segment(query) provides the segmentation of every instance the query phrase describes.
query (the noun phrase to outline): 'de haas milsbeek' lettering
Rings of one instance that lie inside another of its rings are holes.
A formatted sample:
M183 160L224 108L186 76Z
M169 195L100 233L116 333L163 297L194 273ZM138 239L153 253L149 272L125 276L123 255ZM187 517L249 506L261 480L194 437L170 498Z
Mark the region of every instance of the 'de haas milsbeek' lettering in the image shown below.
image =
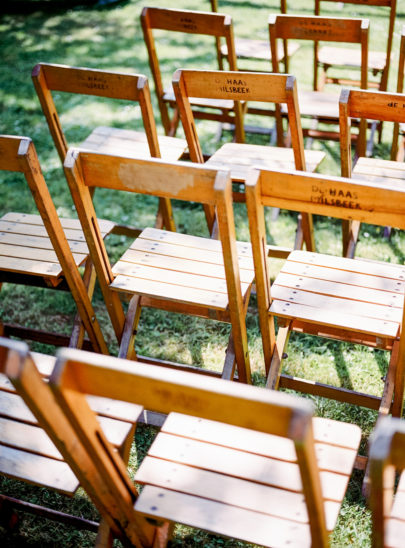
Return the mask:
M226 81L226 85L220 86L220 91L228 93L245 94L250 92L250 88L246 87L246 82L240 79L227 79Z
M312 188L311 202L330 206L341 207L351 209L361 209L361 207L357 200L358 200L358 195L356 192L346 191L330 188L325 189L314 185Z

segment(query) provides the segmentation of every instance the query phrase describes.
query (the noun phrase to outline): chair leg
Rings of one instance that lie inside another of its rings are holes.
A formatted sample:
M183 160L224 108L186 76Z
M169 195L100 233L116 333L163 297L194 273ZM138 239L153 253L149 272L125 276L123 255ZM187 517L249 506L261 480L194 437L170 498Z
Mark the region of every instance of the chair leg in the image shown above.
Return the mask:
M343 244L342 242L343 251L342 256L349 258L353 258L355 254L355 250L357 242L360 229L360 221L348 221L344 220L342 223L342 236Z
M266 388L273 389L278 389L279 382L281 371L281 366L282 360L285 355L285 349L286 349L291 331L291 322L288 325L280 327L277 336L269 372L266 383Z
M136 359L136 353L134 347L134 343L141 312L141 307L140 302L142 298L138 295L134 295L129 303L128 310L125 320L118 357L126 359Z
M157 216L156 215L155 227L160 229L164 228L168 231L172 231L175 232L176 230L175 222L174 221L172 208L170 200L166 198L159 198L159 206Z
M113 536L110 528L107 522L103 519L101 519L95 543L95 548L112 548L113 544Z
M69 344L69 348L75 348L82 349L85 335L85 331L83 323L78 312L77 312L74 319L72 332L70 337ZM89 257L86 262L83 277L83 281L86 288L89 299L91 302L94 291L96 279L96 273L93 265Z
M400 343L398 343L398 355L396 359L395 376L395 383L393 400L391 410L392 415L395 417L402 417L404 395L405 383L404 374L405 376L404 366L404 362L402 353L400 347ZM391 360L390 363L391 366Z
M224 367L221 376L222 379L229 380L233 380L235 374L236 364L235 351L233 337L232 332L229 338L228 345L226 350L225 357Z
M176 108L174 108L173 116L170 122L170 126L168 134L168 136L174 137L176 134L177 129L180 119L179 114L179 110Z

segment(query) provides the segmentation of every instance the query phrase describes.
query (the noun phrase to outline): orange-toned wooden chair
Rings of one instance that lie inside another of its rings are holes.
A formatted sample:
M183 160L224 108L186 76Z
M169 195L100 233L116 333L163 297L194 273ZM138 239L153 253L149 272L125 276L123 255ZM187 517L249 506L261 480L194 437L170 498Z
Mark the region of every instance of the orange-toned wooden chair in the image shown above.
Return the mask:
M51 356L35 353L30 354L27 345L21 342L0 337L0 474L11 478L56 491L61 494L73 496L80 485L80 470L82 462L86 462L86 455L81 449L78 437L59 408L46 381L51 373L56 359ZM142 410L141 406L88 395L87 400L93 411L97 413L100 427L109 441L127 464L136 423ZM10 497L3 492L0 496L1 520L3 525L10 527L15 526L18 519L14 511L20 510L65 523L79 529L87 529L99 533L97 546L104 546L102 539L108 540L108 529L104 524L100 529L98 523L79 516L67 514L60 511Z
M191 158L193 162L204 162L204 157L198 137L191 105L191 97L201 97L210 99L260 101L266 103L286 104L287 108L292 148L267 146L239 143L227 143L212 155L205 165L219 169L230 169L233 182L244 184L252 167L275 169L303 169L315 170L324 157L324 153L320 151L304 151L300 114L297 96L297 86L295 76L263 73L192 70L178 70L173 77L173 86L181 119L188 144ZM295 247L300 249L305 241L308 250L315 250L312 221L309 216L304 215L297 231ZM244 201L244 193L234 193L234 201Z
M246 243L236 243L232 201L232 187L229 173L210 169L200 165L180 162L170 164L156 159L140 160L71 150L65 162L65 172L97 274L98 279L117 338L121 342L120 357L135 357L134 342L142 307L146 306L230 323L232 335L226 353L223 376L233 379L236 363L240 382L250 382L250 371L245 320L245 315L254 276L250 245ZM201 203L215 209L217 214L220 239L215 240L149 228L145 229L115 265L111 267L99 230L90 190L99 186L126 192L138 192L149 195ZM131 298L126 317L120 299L120 292ZM145 359L150 363L163 363L157 359L137 357L141 360Z
M363 89L367 89L368 30L369 24L368 20L363 19L310 16L280 15L270 15L269 24L270 42L272 54L272 66L273 72L279 72L279 63L277 49L277 43L279 39L309 40L315 43L324 42L340 42L357 44L360 51L361 61L360 73L361 85ZM317 127L318 123L339 125L339 117L338 95L334 93L329 93L322 91L323 85L314 78L314 91L300 90L298 96L300 107L301 117L313 119L313 124L308 128L304 129L304 135L314 138L339 140L339 132L332 129L323 130ZM280 111L285 117L286 111L284 106ZM314 74L316 74L316 64L314 60Z
M165 546L170 535L172 523L178 522L219 534L266 546L325 547L329 545L328 534L334 527L356 455L360 439L360 428L350 424L312 417L313 409L311 403L289 395L202 376L113 358L109 359L65 348L60 354L50 382L55 397L89 457L82 463L80 480L115 535L126 545L139 546ZM169 414L135 477L136 482L146 484L140 494L126 473L124 463L105 438L83 395L89 390L95 396L111 397L137 404L164 414Z
M371 481L369 503L372 513L372 548L401 548L404 543L405 519L404 507L405 485L405 426L404 421L397 418L385 417L378 422L372 437L370 449L370 477ZM399 482L395 475L399 473Z
M256 273L256 287L267 378L267 387L272 388L285 387L377 410L382 415L390 413L399 417L402 411L404 390L404 361L405 339L402 332L405 288L405 266L338 257L301 251L293 251L270 287L267 259L263 243L266 239L263 212L264 206L276 206L349 220L355 220L405 228L405 191L400 188L388 188L377 183L299 172L278 172L262 171L255 180L247 183L246 192L253 254ZM379 348L389 352L390 360L380 396L360 392L282 374L282 362L285 357L289 336L292 331ZM274 321L275 317L279 327L276 339Z
M340 132L341 166L343 176L350 177L366 183L374 183L386 188L405 188L405 164L401 162L366 157L366 148L365 129L367 120L390 121L400 124L405 122L405 98L403 94L399 93L394 94L385 92L360 90L354 89L349 90L343 89L339 100L340 116ZM344 236L344 251L346 256L353 257L360 226L360 222L354 221L345 225ZM353 119L360 120L363 128L360 132L357 142L354 166L352 168L351 139L351 123Z
M108 98L120 100L125 104L139 104L141 112L144 131L137 131L130 129L113 128L104 126L96 127L91 133L79 146L84 149L105 153L145 158L151 157L161 157L168 161L175 161L181 157L186 147L185 140L171 137L157 135L148 82L144 75L128 74L77 67L40 63L33 68L32 77L51 134L62 163L64 162L69 145L58 114L52 92L62 92ZM169 230L175 230L170 201L160 200L156 223L157 227L164 227ZM127 227L116 225L114 232L135 235L140 232L136 229L132 231Z
M315 0L315 15L321 15L321 6L327 2L335 4L339 2L342 6L344 10L357 11L360 5L367 6L367 11L377 8L384 7L389 8L389 20L387 32L387 46L385 52L378 52L371 50L368 54L368 70L375 76L380 76L378 81L369 81L368 87L376 87L381 91L386 91L387 89L396 14L396 8L397 0L367 0L367 3L360 0ZM363 87L360 80L349 80L347 76L337 77L328 77L327 73L329 69L337 67L343 68L351 67L359 69L362 65L362 61L358 51L342 47L324 46L320 47L315 43L315 89L322 89L323 83L331 83ZM318 86L318 71L320 67L322 71Z
M216 43L221 37L225 40L227 48L227 59L230 70L237 70L232 21L230 16L216 13L146 7L142 9L141 20L145 41L148 51L150 64L163 125L167 135L175 135L179 120L179 115L174 94L172 89L164 87L154 34L160 30L215 37ZM241 116L236 117L237 112L241 113L242 105L231 100L226 101L222 100L193 99L192 104L194 116L203 119L214 120L224 123L235 124L235 137L238 142L243 142L244 138L243 121ZM223 68L223 62L219 49L217 55L219 68ZM169 107L173 108L173 114L169 115Z
M268 41L249 38L245 38L235 37L235 46L236 58L245 59L252 61L263 61L267 62L271 61L271 54ZM289 58L299 49L299 44L284 41L280 46L278 53L279 60L284 63L286 74L288 71L288 64ZM221 56L222 57L227 58L228 52L226 44L221 44L218 38L217 46ZM280 0L280 13L284 14L287 13L287 0ZM213 12L218 12L218 0L210 0L211 8ZM219 67L222 71L223 66ZM284 54L288 51L287 55Z
M0 136L0 170L22 173L31 191L40 215L9 212L0 218L0 285L5 282L60 289L70 291L76 303L78 315L74 324L71 338L55 333L6 323L0 312L0 334L36 340L50 344L82 346L84 335L81 322L90 339L91 346L95 351L109 353L91 302L91 297L94 289L95 277L91 267L87 245L78 219L59 219L47 186L42 174L35 148L31 140L25 137ZM100 221L101 238L113 230L114 223L107 221ZM82 278L77 267L86 264L85 272Z

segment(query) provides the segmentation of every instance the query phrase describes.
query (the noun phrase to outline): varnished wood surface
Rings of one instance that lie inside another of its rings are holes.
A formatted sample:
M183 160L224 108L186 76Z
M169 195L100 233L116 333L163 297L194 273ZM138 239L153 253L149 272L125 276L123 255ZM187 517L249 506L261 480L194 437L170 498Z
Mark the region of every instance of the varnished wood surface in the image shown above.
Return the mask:
M146 485L134 508L151 516L158 516L265 546L311 546L311 538L307 512L294 445L291 440L207 420L171 413L163 425L161 432L155 440L136 475L135 480ZM314 432L317 457L323 491L327 530L333 530L355 458L359 440L359 432L355 426L317 418Z
M205 164L208 167L220 169L230 169L232 180L240 182L245 182L251 168L264 169L281 169L286 170L295 168L294 150L282 147L271 147L259 145L232 143L225 143L219 150L215 152ZM325 152L314 150L304 150L306 167L308 171L315 171L325 157Z
M144 230L114 266L113 273L117 276L110 287L117 290L181 302L197 304L224 311L228 305L228 297L223 258L220 241L148 228ZM253 262L251 256L251 248L249 244L240 242L237 247L239 259L242 293L243 298L254 279Z

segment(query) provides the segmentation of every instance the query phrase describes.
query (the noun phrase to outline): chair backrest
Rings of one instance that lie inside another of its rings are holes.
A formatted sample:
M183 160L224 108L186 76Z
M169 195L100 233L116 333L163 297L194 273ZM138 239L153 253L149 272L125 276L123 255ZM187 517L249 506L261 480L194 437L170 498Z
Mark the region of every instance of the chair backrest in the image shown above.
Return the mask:
M217 99L225 99L237 101L254 101L274 103L287 103L288 117L296 169L302 170L306 169L305 163L303 138L297 92L297 83L294 76L282 74L278 74L225 71L177 70L173 77L173 86L180 115L189 148L191 159L195 162L203 162L203 154L198 138L189 98L194 97ZM236 109L236 116L241 116L240 112ZM282 127L277 133L282 136Z
M268 312L271 303L270 274L266 249L266 237L264 215L264 206L271 206L347 220L352 220L385 226L391 226L403 229L405 225L405 191L400 188L391 188L374 183L304 172L263 171L250 178L246 183L246 198L254 263L259 315L266 364L269 368L275 341L273 324ZM402 356L405 351L405 337L401 348Z
M405 467L405 422L401 419L390 417L381 417L378 422L372 436L369 455L370 479L369 505L372 513L372 548L400 547L403 543L403 527L405 516L402 503L404 483L403 471ZM396 483L396 472L402 473L398 487L397 495L399 500L397 505L393 508L394 494Z
M129 362L115 358L107 360L101 356L64 349L59 355L50 383L57 400L86 449L90 458L82 467L81 474L87 478L95 477L93 488L109 508L109 516L105 516L113 528L136 545L134 539L140 537L142 530L139 525L139 515L134 509L135 489L129 479L122 461L106 440L87 404L84 394L87 390L92 394L141 404L147 409L163 413L175 412L217 421L291 439L294 443L312 535L313 546L323 546L327 544L327 538L318 467L316 463L312 425L312 406L309 402L281 393L205 377L189 373L150 366L136 362Z
M386 62L381 79L379 90L384 91L387 89L390 64L395 21L397 0L366 0L368 1L360 0L315 0L315 15L321 15L321 3L329 2L343 4L353 4L359 6L367 6L367 8L372 6L379 7L386 7L390 9L390 13L387 37L386 58Z
M236 244L234 219L232 205L232 185L229 173L207 168L201 165L181 162L169 163L157 159L139 160L70 150L65 162L65 172L97 274L102 292L106 303L112 303L108 307L117 338L120 339L124 323L124 317L118 293L110 290L109 285L114 277L104 244L101 237L93 204L90 189L98 186L113 189L195 202L214 207L216 211L224 261L225 274L229 299L229 313L235 333L243 343L243 352L236 351L236 360L239 365L246 364L247 356L247 348L246 333L239 331L244 329L244 315Z
M351 177L351 138L350 131L352 118L356 119L360 118L363 125L360 129L356 150L357 156L366 156L366 126L367 120L390 121L400 123L405 121L405 102L403 94L399 93L396 94L378 91L343 89L340 96L339 103L340 133L341 163L343 176Z
M144 7L141 14L141 22L149 57L149 61L153 77L163 124L167 134L170 128L170 122L167 105L163 100L164 89L153 31L163 30L216 37L218 68L223 68L220 46L218 40L224 37L227 47L227 59L230 70L237 70L232 20L230 16L218 13L148 7Z
M316 42L320 41L354 43L360 44L361 48L361 88L367 89L368 39L369 20L364 19L310 16L282 15L269 15L269 30L273 72L279 72L279 62L277 48L277 39L310 40ZM316 54L314 57L314 87L315 87L317 64Z
M151 157L160 157L160 153L148 82L146 76L137 74L129 74L53 64L40 63L33 68L32 75L34 85L37 93L53 139L60 158L63 164L69 145L66 140L52 94L52 92L63 92L131 101L140 105L143 123Z
M31 140L25 137L0 136L0 170L19 172L24 175L32 194L62 269L70 290L75 301L81 318L95 350L108 354L108 350L82 278L77 267L62 226L41 170L35 147Z
M404 80L405 58L405 24L401 31L401 36L399 54L399 59L397 79L397 87L396 89L397 93L403 93ZM399 123L394 123L393 136L391 151L391 160L397 160L398 149L399 127Z

